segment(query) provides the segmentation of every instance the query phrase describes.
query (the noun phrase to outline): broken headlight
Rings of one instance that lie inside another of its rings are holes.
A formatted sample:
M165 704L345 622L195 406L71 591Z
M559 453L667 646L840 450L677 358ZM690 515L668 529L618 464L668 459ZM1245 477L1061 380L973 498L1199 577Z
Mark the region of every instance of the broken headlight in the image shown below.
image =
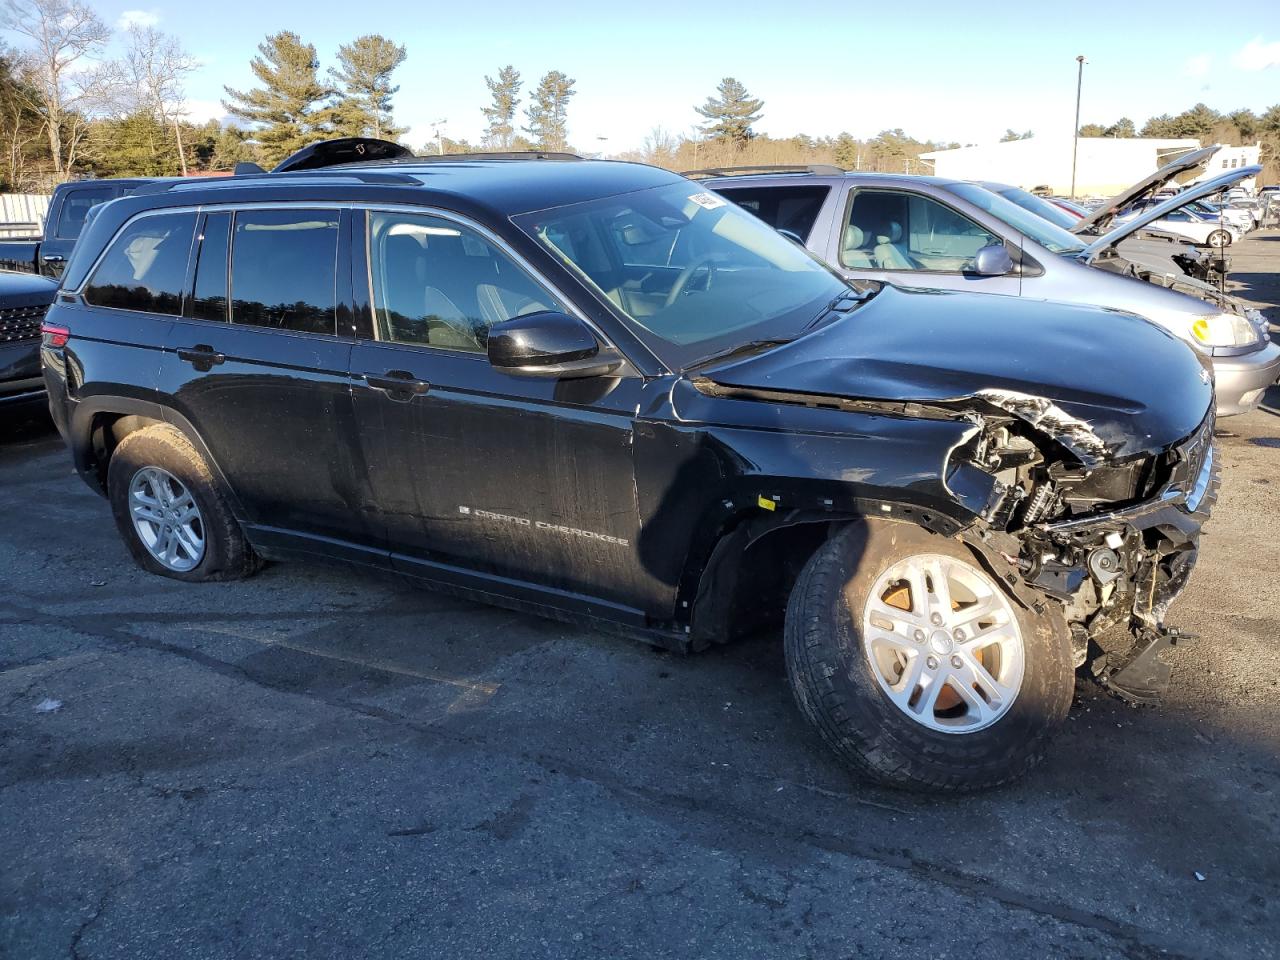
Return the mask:
M1246 317L1228 313L1220 313L1198 317L1190 323L1190 334L1200 344L1207 347L1239 347L1251 345L1259 341L1259 331Z

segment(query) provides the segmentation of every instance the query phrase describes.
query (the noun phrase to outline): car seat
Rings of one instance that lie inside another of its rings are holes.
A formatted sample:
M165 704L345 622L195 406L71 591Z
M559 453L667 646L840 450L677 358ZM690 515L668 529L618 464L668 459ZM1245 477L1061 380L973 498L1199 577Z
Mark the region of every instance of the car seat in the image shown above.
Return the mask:
M861 228L851 223L845 228L841 252L841 262L844 266L857 269L870 269L874 267L869 251L862 247L866 239L866 234Z
M917 268L915 263L901 246L903 231L900 223L891 220L886 226L884 232L877 235L876 242L873 252L873 258L876 266L882 269L911 270Z

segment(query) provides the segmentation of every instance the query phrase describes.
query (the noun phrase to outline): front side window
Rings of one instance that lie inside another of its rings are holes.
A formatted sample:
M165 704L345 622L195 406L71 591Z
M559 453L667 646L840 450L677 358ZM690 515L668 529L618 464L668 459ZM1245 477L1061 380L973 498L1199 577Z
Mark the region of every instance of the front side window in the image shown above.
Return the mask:
M117 236L90 278L84 294L86 301L94 305L170 315L180 315L187 274L188 261L195 231L196 215L191 212L140 217L128 224Z
M60 239L77 239L82 231L90 209L115 197L119 191L109 187L77 189L70 192L63 202L56 229L56 236Z
M717 191L740 206L759 217L776 230L783 230L798 236L803 242L807 240L830 189L821 185L796 185L790 186L728 188Z
M841 248L841 261L847 268L904 271L955 272L969 269L978 250L985 246L1001 243L1000 239L949 206L919 194L888 190L857 190L853 196Z
M309 333L334 334L336 329L336 268L340 213L333 210L287 210L243 210L235 213L231 252L231 319L233 323Z
M847 284L803 249L727 199L690 183L683 182L541 211L514 218L514 222L629 320L636 334L664 361L678 370L704 356L753 340L794 337L834 299L848 292Z
M524 314L566 308L501 250L475 231L452 221L428 215L372 212L368 216L370 279L379 340L472 352L485 351L489 327Z

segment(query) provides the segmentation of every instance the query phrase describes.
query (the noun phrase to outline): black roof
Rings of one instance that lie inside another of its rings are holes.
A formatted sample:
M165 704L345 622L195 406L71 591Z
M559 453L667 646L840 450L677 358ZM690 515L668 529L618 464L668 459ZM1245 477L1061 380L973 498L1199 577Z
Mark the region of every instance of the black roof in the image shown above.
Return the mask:
M264 194L321 198L328 192L343 194L344 199L398 196L406 202L439 204L451 208L480 206L503 218L681 181L680 176L649 165L616 161L590 160L558 162L529 158L472 158L462 155L455 159L446 157L402 159L343 164L315 170L158 182L137 192L133 198L162 196L179 203L207 203L262 199ZM159 203L152 198L149 205L171 205L169 199Z
M502 232L504 222L513 216L671 184L685 183L693 193L699 188L673 173L648 165L616 161L587 160L561 162L533 159L481 159L464 157L427 160L417 158L342 164L321 169L236 176L156 181L143 185L136 191L101 207L77 245L96 252L125 222L140 212L161 208L271 201L299 203L381 203L429 206L461 214ZM94 257L73 257L63 282L71 288L80 282Z

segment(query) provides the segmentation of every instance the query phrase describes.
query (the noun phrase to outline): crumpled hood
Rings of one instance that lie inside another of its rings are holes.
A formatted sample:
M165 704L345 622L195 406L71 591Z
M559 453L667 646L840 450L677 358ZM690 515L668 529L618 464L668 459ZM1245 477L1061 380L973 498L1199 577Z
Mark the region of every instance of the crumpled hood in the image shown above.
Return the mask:
M1158 452L1189 436L1205 419L1214 398L1206 365L1191 347L1146 320L1118 311L1001 296L887 287L849 314L797 340L751 357L698 371L701 376L727 387L896 402L977 402L1003 408L1055 438L1087 465Z

